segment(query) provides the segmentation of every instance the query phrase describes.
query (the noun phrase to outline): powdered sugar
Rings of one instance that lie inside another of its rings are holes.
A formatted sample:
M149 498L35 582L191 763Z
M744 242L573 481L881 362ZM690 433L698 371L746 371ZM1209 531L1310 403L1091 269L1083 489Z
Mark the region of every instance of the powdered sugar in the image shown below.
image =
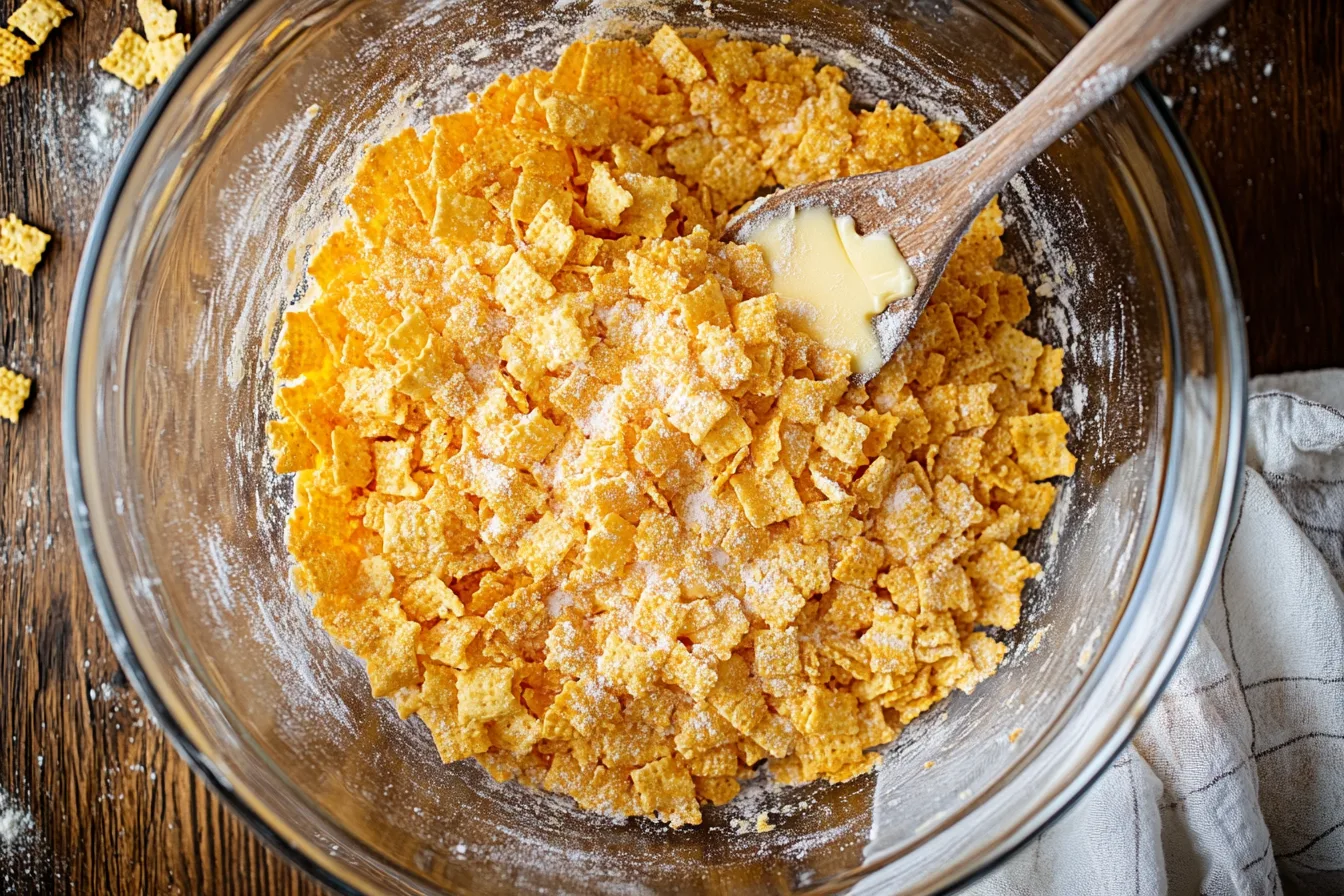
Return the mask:
M35 829L35 822L30 813L0 789L0 854L11 853L26 847L31 843Z
M40 838L33 815L12 796L0 788L0 892L21 892L19 884L36 884L36 872L48 858L40 850Z
M1208 72L1222 65L1230 63L1235 58L1235 51L1232 45L1226 40L1228 33L1227 28L1221 26L1215 30L1214 36L1206 41L1194 44L1193 49L1195 68L1200 71Z

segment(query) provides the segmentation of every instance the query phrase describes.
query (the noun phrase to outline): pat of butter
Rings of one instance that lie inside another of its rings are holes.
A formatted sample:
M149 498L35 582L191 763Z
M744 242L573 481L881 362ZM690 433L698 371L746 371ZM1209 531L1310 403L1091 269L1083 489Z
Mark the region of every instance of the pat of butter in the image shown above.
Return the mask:
M831 348L850 353L857 373L868 375L877 372L884 360L872 319L895 301L913 296L916 286L915 276L889 235L881 231L859 237L852 217L834 217L826 207L795 208L769 220L746 238L762 248L772 272L772 287L790 324Z

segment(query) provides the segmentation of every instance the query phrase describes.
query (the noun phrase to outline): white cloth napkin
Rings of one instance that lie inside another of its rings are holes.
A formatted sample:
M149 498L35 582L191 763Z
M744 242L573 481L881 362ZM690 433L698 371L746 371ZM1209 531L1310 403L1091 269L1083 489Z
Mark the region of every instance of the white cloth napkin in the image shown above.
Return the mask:
M1165 692L1127 749L1073 808L997 870L963 891L974 896L1059 896L1101 894L1235 896L1282 893L1333 896L1344 894L1344 561L1344 369L1254 379L1249 407L1244 497L1220 583L1196 637Z

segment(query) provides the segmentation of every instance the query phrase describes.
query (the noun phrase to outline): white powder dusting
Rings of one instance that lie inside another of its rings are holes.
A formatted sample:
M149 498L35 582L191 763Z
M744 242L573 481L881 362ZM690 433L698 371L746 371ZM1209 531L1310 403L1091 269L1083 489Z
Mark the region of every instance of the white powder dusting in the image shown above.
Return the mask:
M101 184L106 180L135 123L134 112L142 96L115 77L103 73L90 60L87 73L79 76L95 78L95 88L86 105L72 106L68 101L73 91L64 88L44 91L38 105L40 129L48 156L60 162L62 173L69 175L68 182L87 190L90 184Z
M1227 33L1226 27L1219 27L1212 38L1205 42L1197 43L1193 46L1194 62L1197 71L1207 72L1232 61L1235 56L1234 48L1226 41Z
M572 604L574 600L574 595L568 592L561 590L554 590L545 597L545 602L548 615L552 618L556 618L562 613L564 609Z
M0 862L6 862L15 858L21 858L21 854L33 848L36 842L36 826L32 815L4 790L0 789ZM0 872L4 871L6 864L0 864ZM5 881L4 875L0 874L0 884Z

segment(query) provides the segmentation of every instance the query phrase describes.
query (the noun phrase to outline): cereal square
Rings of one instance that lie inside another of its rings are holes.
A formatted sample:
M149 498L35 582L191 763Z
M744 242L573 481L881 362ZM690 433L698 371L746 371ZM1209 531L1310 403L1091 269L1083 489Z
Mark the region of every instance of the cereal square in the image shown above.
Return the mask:
M338 485L349 488L364 488L372 481L374 473L373 458L368 440L360 436L355 430L340 425L332 429L331 440L331 456L333 477Z
M72 13L56 0L26 0L8 19L7 23L10 29L20 31L26 35L40 48L52 31L60 25L63 20L70 17Z
M493 207L487 200L459 193L444 184L438 187L431 231L434 236L456 245L469 245L495 221Z
M0 220L0 262L15 268L30 276L39 262L50 240L50 236L37 228L23 222L11 213L4 220Z
M376 491L383 494L414 498L420 498L423 494L423 488L411 477L414 469L413 459L415 448L413 443L405 441L378 441L373 443L373 452L376 483Z
M850 466L857 466L867 461L863 451L863 444L869 433L869 428L853 417L835 408L830 408L823 422L815 430L815 440L821 447L838 460Z
M542 311L542 303L556 293L555 287L535 269L521 253L514 253L495 279L494 298L511 316L520 317Z
M750 443L752 436L751 430L735 408L731 409L719 420L701 440L700 446L707 460L712 464L738 453Z
M268 422L266 426L270 452L273 458L275 472L281 474L294 473L314 468L317 458L317 449L299 423L287 420L274 420Z
M885 553L880 545L863 537L854 536L841 548L834 572L834 579L861 588L867 588L871 586L884 559Z
M609 165L600 162L593 165L593 172L588 184L585 206L585 213L603 227L614 230L620 226L622 213L633 205L635 200L633 194L623 186L612 174Z
M707 74L704 66L670 26L664 24L649 42L649 49L668 76L682 84L688 84L704 79Z
M773 293L743 302L733 308L733 320L735 326L747 344L752 345L775 342L778 337L777 325L778 299Z
M176 30L177 12L169 9L159 0L137 0L137 8L143 24L146 37L151 42L164 40L173 35Z
M1035 480L1041 480L1059 476L1072 476L1076 466L1076 459L1068 449L1066 443L1069 427L1062 415L1056 412L1011 418L1009 422L1017 462L1028 476Z
M623 173L619 177L621 188L631 197L628 206L617 218L617 223L607 225L617 232L652 239L663 236L669 216L678 197L678 190L676 182L668 178L636 173Z
M115 41L108 54L99 60L100 67L136 89L143 89L149 82L153 65L151 60L147 41L131 29L124 29ZM0 40L1 47L4 40Z
M22 409L30 393L31 387L30 379L6 367L0 367L0 417L5 419L12 423L18 423L18 414Z
M542 105L547 124L551 131L580 148L592 150L607 142L614 125L613 109L600 100L558 92L542 101Z
M26 63L35 51L36 47L19 37L9 30L0 30L0 85L7 83L12 78L21 77L24 73Z
M293 379L310 372L316 372L325 364L330 355L327 343L310 312L306 310L290 310L285 313L284 326L271 359L271 366L276 376L282 379Z
M754 668L756 676L764 682L772 680L778 683L802 677L803 669L800 656L796 629L764 629L756 632L754 646ZM784 694L788 691L770 690L771 693Z
M753 526L760 528L785 520L802 513L803 505L798 495L793 478L784 467L776 467L764 475L754 470L735 474L730 481L744 513Z
M651 817L656 816L674 828L689 824L698 824L701 820L701 814L696 796L695 784L684 762L675 756L656 760L633 771L631 777L642 812Z
M172 34L164 38L150 41L146 51L150 64L149 79L160 83L165 82L178 65L186 56L189 39L185 34Z
M418 622L429 622L435 620L464 616L465 609L457 595L437 576L432 575L414 581L407 585L401 593L399 600L408 617Z
M668 420L678 429L689 436L692 442L698 446L702 444L710 430L730 412L730 405L716 390L703 386L697 386L688 380L678 384L669 398L664 409Z
M518 547L518 557L533 578L539 580L553 574L580 536L577 525L561 516L548 512L523 535Z
M524 173L519 179L512 196L510 212L515 220L525 223L531 223L548 203L555 203L556 208L555 215L557 219L568 220L568 208L572 203L572 196L564 187L559 186L540 176ZM560 214L559 209L564 209L564 214Z
M704 283L688 292L679 292L675 300L681 312L682 320L688 330L695 331L702 324L712 324L716 326L724 326L730 323L722 290L717 279L710 276Z
M491 721L505 717L521 709L512 689L513 671L508 668L493 666L482 666L459 672L457 679L457 698L458 718L463 723L475 721Z
M634 557L635 545L635 526L616 513L608 513L589 530L585 547L584 565L610 575L618 575Z

